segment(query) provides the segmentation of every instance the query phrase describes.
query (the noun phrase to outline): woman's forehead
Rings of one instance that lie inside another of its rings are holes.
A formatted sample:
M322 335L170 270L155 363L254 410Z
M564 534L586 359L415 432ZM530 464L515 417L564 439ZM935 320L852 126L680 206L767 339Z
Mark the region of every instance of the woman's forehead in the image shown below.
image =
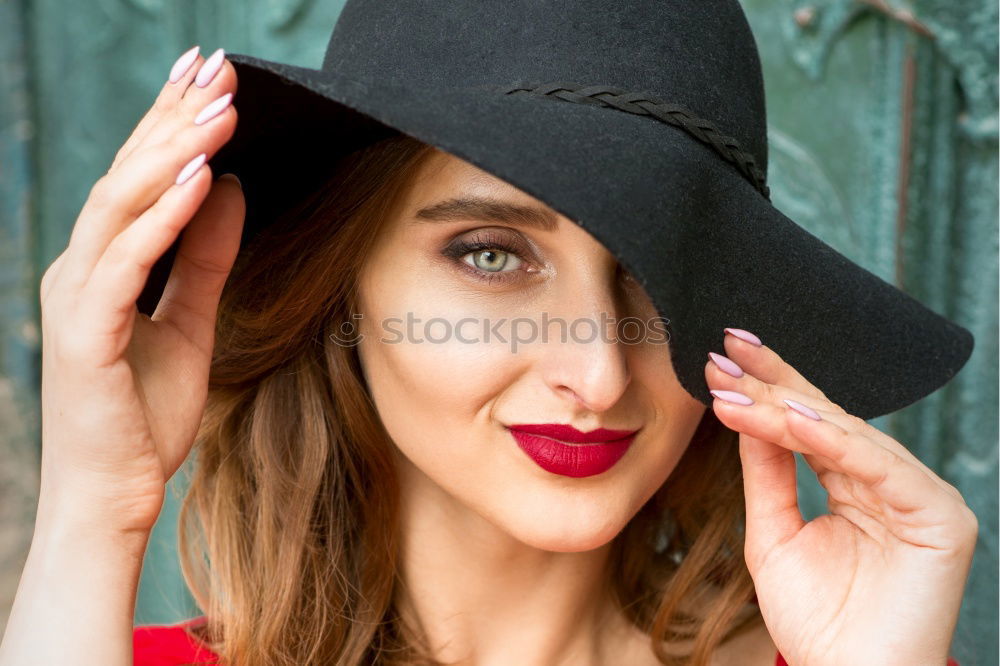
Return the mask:
M422 205L431 199L460 196L491 198L544 209L554 215L559 215L546 204L502 179L465 160L435 148L433 153L423 165L418 180L420 187L416 188L416 194Z

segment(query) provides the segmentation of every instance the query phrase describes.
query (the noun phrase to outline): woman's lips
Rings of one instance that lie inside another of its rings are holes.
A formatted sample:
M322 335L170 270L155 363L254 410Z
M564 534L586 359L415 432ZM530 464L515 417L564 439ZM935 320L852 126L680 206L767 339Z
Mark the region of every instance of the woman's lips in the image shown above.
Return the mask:
M635 434L639 430L613 430L602 428L587 432L583 432L569 425L557 424L521 424L508 426L510 429L558 440L565 443L592 444L609 442L623 439Z
M599 429L586 434L572 427L558 424L533 424L529 425L514 425L508 427L518 446L538 465L551 473L577 478L595 475L608 470L624 455L638 431ZM572 437L573 442L561 441ZM554 433L559 439L552 437Z

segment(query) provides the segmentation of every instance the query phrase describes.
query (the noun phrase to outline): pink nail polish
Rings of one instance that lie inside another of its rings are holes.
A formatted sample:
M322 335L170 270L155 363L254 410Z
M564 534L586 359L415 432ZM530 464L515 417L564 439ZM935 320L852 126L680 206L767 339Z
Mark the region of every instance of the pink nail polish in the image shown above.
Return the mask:
M203 88L209 84L221 68L226 54L222 48L218 48L202 65L195 79L196 86Z
M710 393L717 398L724 400L724 401L746 406L754 404L754 401L749 397L737 391L723 390L711 390Z
M821 420L819 414L809 407L796 401L789 399L783 399L784 402L792 409L814 420Z
M169 83L175 83L181 79L195 61L199 52L199 46L195 45L179 57L170 70L169 79Z
M174 184L181 185L193 176L204 164L206 160L206 154L203 153L197 156L184 166L178 175Z
M230 105L233 97L232 93L227 93L205 106L199 113L194 120L195 125L201 125L205 123L218 115Z
M716 365L724 372L734 377L739 378L744 375L744 371L737 364L727 357L713 352L709 352L709 356Z
M755 335L745 330L736 328L725 328L724 331L735 336L736 337L754 345L758 347L762 346L761 340Z

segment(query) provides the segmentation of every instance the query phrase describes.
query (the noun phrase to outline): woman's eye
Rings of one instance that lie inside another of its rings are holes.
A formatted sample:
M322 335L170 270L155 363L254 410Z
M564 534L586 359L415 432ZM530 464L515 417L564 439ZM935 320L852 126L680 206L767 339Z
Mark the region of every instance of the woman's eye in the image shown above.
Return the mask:
M527 278L527 274L536 272L531 257L535 256L527 243L514 235L493 230L479 230L475 234L454 240L441 250L442 254L456 264L462 270L472 277L491 284L512 283Z
M505 272L505 267L515 271L520 267L522 260L514 254L497 248L488 248L471 252L465 255L462 259L471 258L466 263L479 270L489 273Z

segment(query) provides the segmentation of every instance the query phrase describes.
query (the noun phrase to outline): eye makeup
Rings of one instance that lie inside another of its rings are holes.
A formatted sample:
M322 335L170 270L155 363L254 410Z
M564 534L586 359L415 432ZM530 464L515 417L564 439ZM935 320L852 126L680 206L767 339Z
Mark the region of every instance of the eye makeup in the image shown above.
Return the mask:
M489 284L510 283L524 278L523 273L534 273L538 271L529 257L534 254L517 234L509 234L490 229L482 229L454 239L440 253L453 261L456 267ZM527 267L510 270L489 271L478 268L463 260L467 255L485 250L493 250L502 252L512 256Z

